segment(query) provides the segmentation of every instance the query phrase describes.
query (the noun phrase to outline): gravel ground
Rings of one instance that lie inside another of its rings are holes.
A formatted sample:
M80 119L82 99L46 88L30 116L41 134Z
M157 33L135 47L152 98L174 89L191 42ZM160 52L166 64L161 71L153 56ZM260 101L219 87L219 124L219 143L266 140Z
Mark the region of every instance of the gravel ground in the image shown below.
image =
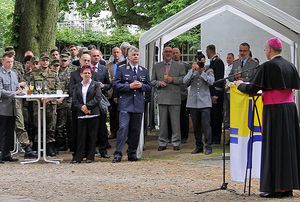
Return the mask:
M160 152L156 151L157 147L156 137L148 137L145 149L143 160L136 162L128 162L125 155L122 163L114 164L109 160L101 159L97 157L96 162L89 164L84 163L78 164L70 164L71 155L67 152L60 153L59 158L65 159L60 165L48 164L40 162L35 164L27 165L21 165L18 163L6 163L0 166L1 179L0 182L0 201L109 201L264 201L258 196L258 192L259 183L257 179L252 179L251 196L243 193L243 184L232 182L229 175L229 160L226 161L226 182L228 182L228 190L220 190L199 195L195 193L218 188L222 185L222 161L220 157L220 147L214 145L214 154L207 156L202 154L196 155L189 154L193 148L193 140L189 140L188 144L184 144L181 151L173 151L171 147L164 151ZM287 201L300 201L300 191L295 191L293 199L284 199ZM108 152L113 153L113 148ZM22 159L22 153L18 156ZM111 145L115 145L114 140Z

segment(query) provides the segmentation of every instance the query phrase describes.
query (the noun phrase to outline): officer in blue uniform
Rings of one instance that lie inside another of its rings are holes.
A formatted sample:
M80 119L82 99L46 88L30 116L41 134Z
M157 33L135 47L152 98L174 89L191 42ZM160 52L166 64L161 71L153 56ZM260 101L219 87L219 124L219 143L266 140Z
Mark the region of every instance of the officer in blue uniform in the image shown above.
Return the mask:
M139 57L139 50L135 47L131 47L128 51L128 63L120 66L117 71L113 86L119 93L118 112L119 110L119 128L117 132L117 142L116 149L114 155L113 163L121 162L122 157L122 153L124 146L127 140L128 146L128 161L137 161L136 151L138 146L139 140L142 121L142 116L144 111L145 101L144 92L151 92L151 87L149 79L149 74L147 69L138 65Z

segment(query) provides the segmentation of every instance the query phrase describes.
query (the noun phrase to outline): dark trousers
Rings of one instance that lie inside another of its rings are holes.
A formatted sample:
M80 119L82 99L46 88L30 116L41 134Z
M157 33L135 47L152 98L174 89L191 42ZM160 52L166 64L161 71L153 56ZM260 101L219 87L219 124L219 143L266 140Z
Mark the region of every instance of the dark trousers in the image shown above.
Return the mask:
M70 151L75 152L77 147L76 142L77 144L77 139L78 121L77 108L73 106L71 108L72 113L71 117L72 115L72 123L71 121L72 127L72 133L70 137Z
M231 128L230 127L230 93L225 93L225 99L224 97L225 107L224 111L225 115L224 128L227 129Z
M181 140L186 140L188 139L189 129L189 111L186 107L187 99L183 99L185 100L182 100L181 104L180 115L180 122L181 136Z
M203 131L205 138L205 143L207 148L211 147L212 131L211 132L210 117L210 108L191 108L190 111L191 116L194 130L195 139L195 143L197 148L203 148L202 135L202 131Z
M219 144L220 144L222 130L223 114L223 96L221 96L217 99L217 103L212 105L211 114L211 119L212 137L212 143Z
M109 98L110 105L111 103L111 108L109 114L110 112L110 128L111 136L116 137L117 132L119 128L119 119L118 104L113 101L113 98L111 98L110 100Z
M117 142L115 154L117 153L122 155L122 151L125 145L125 144L127 140L128 146L128 154L136 154L137 147L138 147L141 128L142 114L143 113L135 113L120 111L119 114L119 129L117 133Z
M14 138L15 121L15 117L13 116L1 116L0 114L0 150L2 154L2 158L10 156L10 151L13 150Z
M98 119L99 121L98 125L99 125L97 137L98 141L99 148L99 152L102 153L106 152L106 150L108 143L108 132L106 124L106 114L101 114Z
M78 119L77 136L77 145L74 158L75 161L82 161L82 160L86 155L86 159L94 161L96 142L97 135L98 123L99 117L94 117L92 118Z

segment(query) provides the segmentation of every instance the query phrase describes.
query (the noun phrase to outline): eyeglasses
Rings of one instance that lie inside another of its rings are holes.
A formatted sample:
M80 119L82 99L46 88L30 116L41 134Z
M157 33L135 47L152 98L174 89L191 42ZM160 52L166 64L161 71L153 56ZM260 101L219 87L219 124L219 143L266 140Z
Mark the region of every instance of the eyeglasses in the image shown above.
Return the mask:
M83 72L83 74L92 74L89 72Z

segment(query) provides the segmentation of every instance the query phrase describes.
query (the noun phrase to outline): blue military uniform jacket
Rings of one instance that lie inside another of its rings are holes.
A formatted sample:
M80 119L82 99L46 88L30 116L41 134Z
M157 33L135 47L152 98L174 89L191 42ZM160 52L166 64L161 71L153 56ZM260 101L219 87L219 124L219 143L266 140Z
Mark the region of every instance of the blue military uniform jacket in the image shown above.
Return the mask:
M145 102L144 92L150 92L151 88L148 70L144 67L138 66L136 76L135 74L132 68L129 64L122 64L117 70L117 71L115 79L113 82L113 86L119 93L118 109L119 111L123 111L135 113L142 113L144 112L144 108ZM130 83L134 82L134 77L135 75L138 81L139 81L143 83L142 88L136 90L130 89Z

